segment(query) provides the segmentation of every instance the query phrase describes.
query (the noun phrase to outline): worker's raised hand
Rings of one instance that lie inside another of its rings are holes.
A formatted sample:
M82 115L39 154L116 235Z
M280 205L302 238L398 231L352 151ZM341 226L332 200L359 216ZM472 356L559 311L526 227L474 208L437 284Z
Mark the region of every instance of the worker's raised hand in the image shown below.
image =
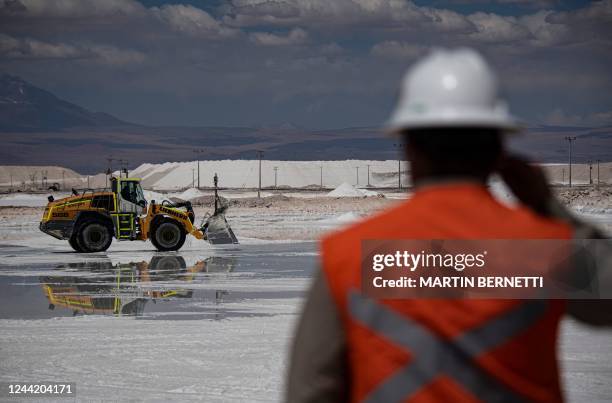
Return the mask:
M550 201L553 196L548 184L544 173L542 169L536 166L532 165L526 160L521 157L514 155L505 155L499 165L498 173L514 194L521 202L532 209L539 214L545 216L551 216L549 209Z

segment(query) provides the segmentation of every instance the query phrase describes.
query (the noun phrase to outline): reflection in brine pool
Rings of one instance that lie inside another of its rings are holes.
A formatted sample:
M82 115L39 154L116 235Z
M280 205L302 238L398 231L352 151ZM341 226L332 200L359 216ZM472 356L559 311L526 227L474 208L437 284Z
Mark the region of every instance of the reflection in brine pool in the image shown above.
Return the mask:
M211 257L187 267L183 258L179 256L154 256L149 263L145 262L117 264L113 265L110 261L79 263L72 263L58 266L57 269L72 272L68 276L43 276L39 278L43 291L49 302L49 310L60 308L70 309L74 315L83 314L89 315L94 314L125 316L141 316L148 301L155 303L160 300L165 301L174 299L189 298L193 297L193 290L186 284L177 285L177 282L188 283L193 281L197 273L215 273L232 272L236 262L234 258L222 257ZM215 302L220 302L228 292L224 290L215 290Z

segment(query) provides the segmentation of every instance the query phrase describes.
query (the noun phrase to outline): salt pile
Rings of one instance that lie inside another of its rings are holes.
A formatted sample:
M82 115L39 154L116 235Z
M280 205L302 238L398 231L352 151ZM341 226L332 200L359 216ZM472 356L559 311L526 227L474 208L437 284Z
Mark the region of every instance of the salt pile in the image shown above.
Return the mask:
M164 194L153 191L148 190L144 190L144 194L145 198L150 203L153 199L157 204L161 204L163 201L168 199L168 197Z
M378 196L378 193L371 191L363 189L358 189L347 183L345 181L332 191L327 194L328 197L359 197Z
M175 197L177 197L184 200L191 200L205 195L206 194L196 188L189 188Z

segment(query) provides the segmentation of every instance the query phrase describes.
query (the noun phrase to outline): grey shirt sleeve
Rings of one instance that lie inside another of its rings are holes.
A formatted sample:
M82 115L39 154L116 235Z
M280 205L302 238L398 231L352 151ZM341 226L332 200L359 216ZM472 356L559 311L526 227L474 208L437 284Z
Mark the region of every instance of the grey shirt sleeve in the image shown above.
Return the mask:
M612 300L606 299L580 300L571 299L567 301L567 312L570 316L579 321L594 326L612 326ZM552 216L568 223L574 228L574 239L578 240L583 239L606 239L599 229L584 222L578 218L573 214L556 199L554 198L549 201L549 210ZM584 270L590 267L600 280L603 280L604 287L612 287L612 267L609 266L612 261L612 250L608 253L598 254L596 259L592 258L595 254L585 253L589 251L585 249L584 253L576 253L576 265L575 269L579 271Z
M315 277L313 284L307 297L298 325L291 352L289 370L286 387L285 401L291 403L320 402L342 402L347 400L348 378L345 337L336 306L331 296L326 280L320 270Z

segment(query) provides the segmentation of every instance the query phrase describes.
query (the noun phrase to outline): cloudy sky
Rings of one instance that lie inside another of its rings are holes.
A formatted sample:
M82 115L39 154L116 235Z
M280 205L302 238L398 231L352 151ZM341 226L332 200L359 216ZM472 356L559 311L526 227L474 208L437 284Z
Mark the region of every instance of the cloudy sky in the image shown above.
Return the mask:
M15 74L66 99L96 111L104 111L126 120L151 125L277 126L289 123L304 128L329 128L379 125L388 117L396 96L399 80L410 63L433 47L473 46L487 55L498 71L513 112L533 124L576 125L612 125L612 0L589 2L582 1L468 0L443 1L371 0L140 0L0 0L0 72Z

